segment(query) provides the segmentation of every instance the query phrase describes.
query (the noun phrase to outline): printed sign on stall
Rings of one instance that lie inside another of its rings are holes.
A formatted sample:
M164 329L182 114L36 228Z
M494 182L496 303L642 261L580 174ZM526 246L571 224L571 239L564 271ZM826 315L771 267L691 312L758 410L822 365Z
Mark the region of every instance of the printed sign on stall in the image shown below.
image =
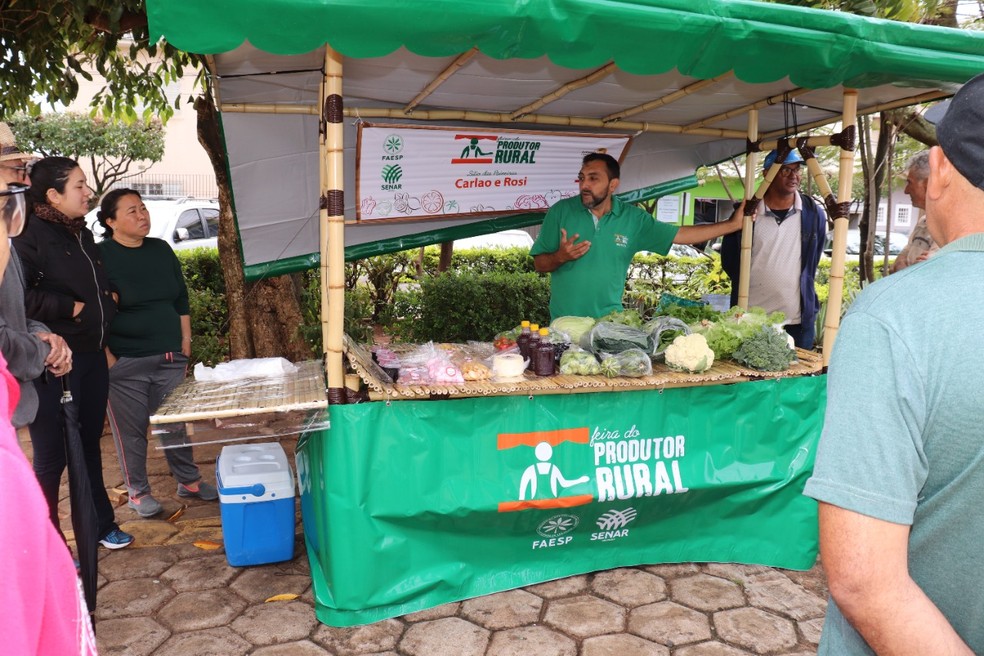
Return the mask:
M359 220L412 219L522 211L546 211L555 201L578 194L576 178L584 155L591 152L606 152L621 161L630 143L631 136L499 130L392 125L363 124L359 128L357 180L357 216Z

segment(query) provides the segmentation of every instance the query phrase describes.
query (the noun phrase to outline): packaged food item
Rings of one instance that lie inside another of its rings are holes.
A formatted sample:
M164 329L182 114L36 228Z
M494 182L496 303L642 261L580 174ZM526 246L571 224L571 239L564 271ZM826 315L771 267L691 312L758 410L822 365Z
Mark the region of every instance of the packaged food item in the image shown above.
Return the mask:
M551 376L555 374L555 364L556 366L554 346L549 339L549 330L542 327L539 331L539 340L535 352L533 352L534 364L534 372L539 376Z
M528 361L524 360L518 353L508 353L504 354L497 354L492 357L492 372L493 378L498 380L505 379L507 380L521 378L524 372L527 367Z
M616 353L633 348L637 348L646 351L650 346L648 333L642 329L618 323L604 322L599 322L591 330L589 339L590 350L596 354L603 353Z
M462 363L460 368L465 381L481 381L490 379L492 376L492 372L490 368L481 362L469 361Z
M607 377L616 377L620 376L631 377L640 377L652 374L652 363L648 353L642 349L632 348L618 353L601 355L601 373Z
M599 375L601 372L600 364L594 354L588 351L573 347L563 353L560 359L559 373L563 375Z

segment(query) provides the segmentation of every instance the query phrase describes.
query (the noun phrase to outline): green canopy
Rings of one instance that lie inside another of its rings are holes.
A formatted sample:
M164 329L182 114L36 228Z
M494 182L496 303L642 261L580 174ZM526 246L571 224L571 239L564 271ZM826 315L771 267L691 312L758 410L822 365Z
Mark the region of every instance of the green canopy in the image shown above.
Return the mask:
M945 97L984 68L984 33L871 19L846 14L739 0L483 0L479 3L450 0L146 0L151 32L186 51L208 54L220 109L246 274L252 278L306 268L318 263L319 225L318 130L326 44L343 55L345 252L348 259L536 223L543 214L516 214L494 218L461 214L421 220L356 221L357 124L364 120L401 124L617 133L633 137L623 165L620 191L648 199L692 183L695 169L745 152L749 110L757 109L760 138L800 135L840 119L844 88L858 88L858 112L869 113Z

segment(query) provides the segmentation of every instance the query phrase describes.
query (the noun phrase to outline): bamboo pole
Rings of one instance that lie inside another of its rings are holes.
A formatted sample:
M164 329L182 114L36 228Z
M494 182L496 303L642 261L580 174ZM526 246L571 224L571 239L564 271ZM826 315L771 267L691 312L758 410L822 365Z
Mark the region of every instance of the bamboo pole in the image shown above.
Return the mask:
M822 351L824 368L828 366L832 349L839 327L843 297L846 241L849 219L846 211L838 213L844 215L834 217L834 232L828 300L824 321L824 329ZM839 169L838 202L842 209L850 205L852 188L854 161L854 144L845 144L840 150ZM843 98L842 123L845 129L852 127L856 130L857 120L857 91L853 89L845 89Z
M700 80L659 98L626 110L605 116L601 120L605 122L620 120L636 114L667 105L675 101L697 92L722 80L727 79L733 76L733 72L729 72L725 74L705 80Z
M523 107L516 109L510 115L510 119L515 120L520 117L533 112L542 107L564 96L573 91L593 84L606 77L618 68L614 63L610 63L605 66L580 79L569 82L565 84L543 97Z
M476 46L460 55L440 74L433 80L404 107L404 113L410 112L435 90L455 73L479 52Z
M343 72L342 56L326 45L325 74L320 131L320 176L321 196L320 208L322 320L322 336L324 345L329 404L342 404L346 400L343 361L344 280L344 223L343 98L342 94Z
M748 309L752 239L752 223L756 208L747 207L752 202L755 172L757 165L758 153L753 151L746 154L746 168L744 181L746 205L744 213L740 252L740 267L738 299L738 305L743 308ZM748 123L747 138L750 143L754 143L758 138L758 109L750 109L748 113Z
M357 108L344 108L344 117L368 119L372 118L407 119L426 121L443 121L454 120L515 125L524 123L572 127L617 129L626 131L693 135L740 139L745 139L746 133L740 130L709 128L688 129L680 126L647 122L621 121L606 123L601 119L537 114L527 115L513 120L509 114L460 110L417 110L406 113L401 109L375 108ZM321 112L317 107L309 105L288 105L245 103L227 103L222 106L222 111L232 113L304 114L316 115Z
M808 89L802 87L798 87L789 91L774 95L750 104L709 117L700 120L683 127L688 130L702 127L708 124L717 122L769 106L773 105L786 99L791 95L808 91Z
M948 97L953 94L937 90L906 98L874 105L855 111L855 126L856 124L856 117L909 106ZM800 130L804 131L830 124L837 119L822 119L797 126ZM785 130L777 130L763 135L762 139L770 139L785 136ZM845 89L845 93L851 91L856 95L858 91ZM856 96L853 103L857 103Z

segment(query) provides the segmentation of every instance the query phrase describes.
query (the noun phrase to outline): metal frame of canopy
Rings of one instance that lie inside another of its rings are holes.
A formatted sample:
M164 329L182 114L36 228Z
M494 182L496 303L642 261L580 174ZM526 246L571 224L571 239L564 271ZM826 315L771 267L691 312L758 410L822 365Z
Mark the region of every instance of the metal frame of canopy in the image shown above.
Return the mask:
M383 0L355 5L347 0L279 5L284 25L264 22L272 7L260 0L235 5L241 20L206 33L178 23L233 7L148 0L150 26L179 47L219 54L209 57L230 157L250 157L241 137L258 132L246 117L294 117L294 128L319 124L317 211L297 210L292 216L302 237L317 228L322 273L323 335L331 402L344 402L342 335L345 248L387 252L487 231L487 221L458 217L453 220L369 226L346 220L345 181L351 174L345 120L395 117L408 123L477 124L608 130L637 135L622 181L636 200L661 195L652 178L675 180L731 155L747 151L746 197L752 198L757 153L835 121L852 127L856 116L945 97L984 65L984 37L924 26L908 26L838 14L747 2L681 4L673 0L635 0L620 8L600 7L585 0L558 0L548 13L502 0L477 8L439 1L415 9ZM272 272L279 270L251 252L252 232L269 239L270 215L253 223L248 195L258 176L248 177L232 162L232 177L247 270ZM834 252L824 345L825 364L839 324L847 219L835 211ZM849 200L854 144L841 141L839 189L827 207L841 207ZM600 46L595 32L566 32L585 23L603 27L623 19L618 31L651 38L631 45L607 38ZM809 66L779 56L792 35L800 44L830 50ZM498 219L497 228L535 223L538 215L517 215ZM744 231L743 264L748 265L750 230ZM813 136L799 146L827 145L831 140ZM760 198L777 165L755 195ZM693 49L695 35L702 38L699 53ZM819 169L811 164L809 173L820 181ZM290 28L305 33L292 42ZM290 259L289 245L276 253ZM307 255L297 267L312 265ZM343 77L349 94L343 102ZM739 295L747 304L747 287Z

